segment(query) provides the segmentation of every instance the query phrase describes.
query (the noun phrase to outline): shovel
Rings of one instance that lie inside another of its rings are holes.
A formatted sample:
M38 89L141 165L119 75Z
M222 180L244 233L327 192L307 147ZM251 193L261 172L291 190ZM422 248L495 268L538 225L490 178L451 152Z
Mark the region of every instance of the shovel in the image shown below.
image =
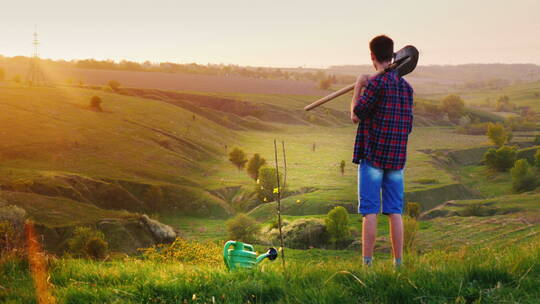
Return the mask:
M412 45L409 45L404 47L395 53L393 63L388 66L384 71L380 71L370 77L377 76L387 72L397 70L399 76L403 76L408 74L414 70L417 65L419 54L418 50ZM356 84L356 83L349 85L310 104L303 108L305 111L309 111L354 89Z

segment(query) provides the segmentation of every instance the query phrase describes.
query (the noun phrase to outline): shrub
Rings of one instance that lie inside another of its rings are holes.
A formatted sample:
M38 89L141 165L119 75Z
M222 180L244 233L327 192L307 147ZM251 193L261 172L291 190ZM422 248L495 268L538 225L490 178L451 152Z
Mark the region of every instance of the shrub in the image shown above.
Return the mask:
M14 82L20 84L22 81L21 77L18 73L17 75L15 75L12 79Z
M101 238L97 237L93 237L88 240L88 241L86 245L86 253L92 258L101 260L105 258L107 256L108 250L108 243L104 240Z
M540 170L540 149L538 149L535 154L535 163L534 163L537 169Z
M487 132L488 128L488 124L486 123L472 123L461 126L459 126L456 130L457 134L477 135L485 135Z
M141 249L143 257L150 260L163 261L171 261L180 262L186 264L196 264L217 266L223 264L223 257L222 247L212 242L206 242L190 241L180 238L176 238L175 241L170 244L159 244L149 248Z
M102 101L100 97L95 95L91 97L90 102L90 106L89 104L90 109L97 111L102 111L101 105Z
M535 172L531 165L530 165L526 159L520 159L515 162L514 166L511 170L512 179L513 183L513 191L518 192L530 191L535 189L537 185L537 180Z
M86 227L76 227L72 236L68 241L68 253L76 257L90 258L97 259L104 259L108 252L108 244L104 238L104 234L100 231L94 230L90 228Z
M421 212L421 207L419 203L413 202L407 202L406 209L406 214L410 217L416 219L418 218Z
M330 210L327 215L325 219L325 225L330 237L330 241L335 244L340 243L344 241L350 237L349 224L349 216L347 211L343 206L338 206Z
M489 149L484 155L484 161L488 167L497 171L503 172L509 170L514 164L516 157L517 152L515 147L503 146L496 150L493 148Z
M254 219L250 217L243 213L239 213L233 218L227 221L226 225L229 239L239 241L250 243L255 241L258 233L260 229L260 224Z
M22 250L20 250L24 243L24 237L21 229L17 229L13 223L6 221L0 221L0 257L7 256L16 253L22 254ZM2 259L0 258L0 265Z
M532 131L536 130L536 123L532 121L525 120L525 119L520 117L520 118L511 117L506 119L505 122L506 127L511 130L516 131Z
M345 165L346 165L344 160L343 159L340 163L340 171L342 175L344 175L345 169Z
M242 150L238 148L234 148L229 154L229 161L232 163L240 170L245 167L246 162L248 161L246 157L246 155Z
M481 203L470 203L472 204L467 204L462 210L458 212L458 215L466 217L475 216L479 217L488 216L494 215L497 211L496 209L490 208L485 205Z
M278 193L277 185L276 170L273 168L264 167L259 170L259 177L256 186L255 191L257 195L257 199L261 202L271 202L277 199L277 191ZM283 176L280 172L279 177L281 189L278 189L283 193L285 189L283 187Z
M22 255L24 252L23 248L25 244L24 237L24 223L26 216L25 210L19 207L5 204L0 201L0 265L1 263L1 258L10 256L14 254L17 255Z
M404 218L403 216L404 239L404 251L409 252L413 252L416 250L418 241L418 237L419 225L416 219L406 216Z
M489 123L488 126L487 135L492 142L497 146L500 147L502 146L509 140L509 136L505 129L503 125L498 123Z
M459 119L464 114L465 106L464 102L459 96L455 95L450 95L446 97L445 97L442 102L442 109L447 115L448 113L448 118L453 121L455 121Z
M117 91L120 87L121 86L120 82L119 82L116 80L111 80L108 82L108 86L114 91Z
M538 145L540 145L540 135L536 135L533 141L533 144Z
M438 180L437 179L429 178L422 178L412 181L419 184L437 184L438 182Z
M325 90L329 89L332 83L331 77L326 79L321 79L319 82L319 88Z
M500 96L498 100L497 101L496 107L496 111L503 112L510 112L516 109L514 104L510 102L510 98L508 96L504 95L505 96Z
M270 229L279 229L278 223L278 219L276 216L275 219L271 222L270 227ZM289 224L289 221L282 218L281 220L282 228L288 224Z
M260 157L261 156L257 153L252 156L252 157L248 162L247 167L247 171L250 176L251 177L255 180L257 180L259 175L259 171L262 166L266 164L266 160L265 159Z

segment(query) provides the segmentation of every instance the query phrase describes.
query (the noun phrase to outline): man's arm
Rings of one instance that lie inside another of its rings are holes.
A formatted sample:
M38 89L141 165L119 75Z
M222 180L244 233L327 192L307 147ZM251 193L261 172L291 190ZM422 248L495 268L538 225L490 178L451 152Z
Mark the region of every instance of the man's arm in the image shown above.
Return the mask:
M374 104L377 102L379 93L379 86L380 82L376 79L370 79L366 76L363 80L358 82L364 89L362 94L358 93L355 100L357 101L351 105L352 113L359 119L365 119L370 114Z
M357 81L354 90L353 97L352 97L350 110L351 120L354 123L358 123L360 120L356 114L354 112L355 107L358 100L362 92L362 90L367 84L369 77L369 75L360 75L357 79Z

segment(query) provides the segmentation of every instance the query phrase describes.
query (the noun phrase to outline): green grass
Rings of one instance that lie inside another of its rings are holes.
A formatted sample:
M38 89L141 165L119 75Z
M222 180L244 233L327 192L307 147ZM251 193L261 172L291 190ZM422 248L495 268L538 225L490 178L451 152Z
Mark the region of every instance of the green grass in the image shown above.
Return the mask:
M535 303L540 296L540 250L539 241L535 240L520 246L509 246L501 250L464 248L456 252L437 251L420 256L406 255L405 266L396 272L388 259L376 259L373 267L369 269L361 268L359 256L344 255L340 252L331 252L334 256L320 256L316 254L289 252L286 274L282 271L280 261L264 262L255 270L229 272L222 267L193 266L176 263L145 261L132 258L108 262L66 259L54 260L50 267L53 292L59 303L178 303L184 301L188 303L309 303L471 303L497 303L506 302ZM8 276L1 279L4 284L15 275L28 284L28 276L20 276L26 269L25 263L12 263L9 267L17 269L6 271L6 266L2 265L2 272ZM14 297L24 291L10 287L0 293L0 299L18 299L14 303L31 303L31 301Z
M478 165L476 166L467 166L457 169L457 172L461 178L461 182L470 188L475 190L485 197L495 197L512 193L512 184L511 177L509 172L494 172L490 170L483 165Z
M256 152L266 159L269 166L274 166L274 151L273 140L277 138L281 170L283 170L281 152L281 140L285 141L287 161L287 184L290 190L296 190L303 187L314 187L316 191L292 196L284 199L284 205L290 205L299 210L293 214L325 214L333 205L346 204L353 206L357 204L357 166L351 163L356 125L349 127L336 128L308 126L289 126L280 133L256 132L241 132L238 146L246 152L249 158ZM434 162L432 156L424 152L431 149L459 149L487 145L486 136L455 135L452 128L434 127L419 127L414 129L410 139L409 154L405 172L406 191L428 189L454 183L457 181L456 177ZM245 172L237 169L225 159L211 163L213 173L210 177L208 186L215 189L230 186L242 185L245 189L252 190L256 185ZM343 159L346 163L344 176L339 172L339 164ZM437 180L435 184L421 183L421 179ZM312 151L313 143L316 143L316 152Z

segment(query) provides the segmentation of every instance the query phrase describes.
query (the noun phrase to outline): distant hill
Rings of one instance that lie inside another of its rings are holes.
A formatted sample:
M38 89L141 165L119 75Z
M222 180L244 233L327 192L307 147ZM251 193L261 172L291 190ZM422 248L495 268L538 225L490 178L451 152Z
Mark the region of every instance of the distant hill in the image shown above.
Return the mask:
M540 80L540 66L532 64L464 64L462 65L431 65L429 66L419 65L412 74L406 77L414 87L416 92L421 94L436 93L445 93L458 90L483 89L496 89L515 84L525 83ZM329 67L326 73L337 74L351 74L355 75L373 72L373 67L369 65L343 65Z

